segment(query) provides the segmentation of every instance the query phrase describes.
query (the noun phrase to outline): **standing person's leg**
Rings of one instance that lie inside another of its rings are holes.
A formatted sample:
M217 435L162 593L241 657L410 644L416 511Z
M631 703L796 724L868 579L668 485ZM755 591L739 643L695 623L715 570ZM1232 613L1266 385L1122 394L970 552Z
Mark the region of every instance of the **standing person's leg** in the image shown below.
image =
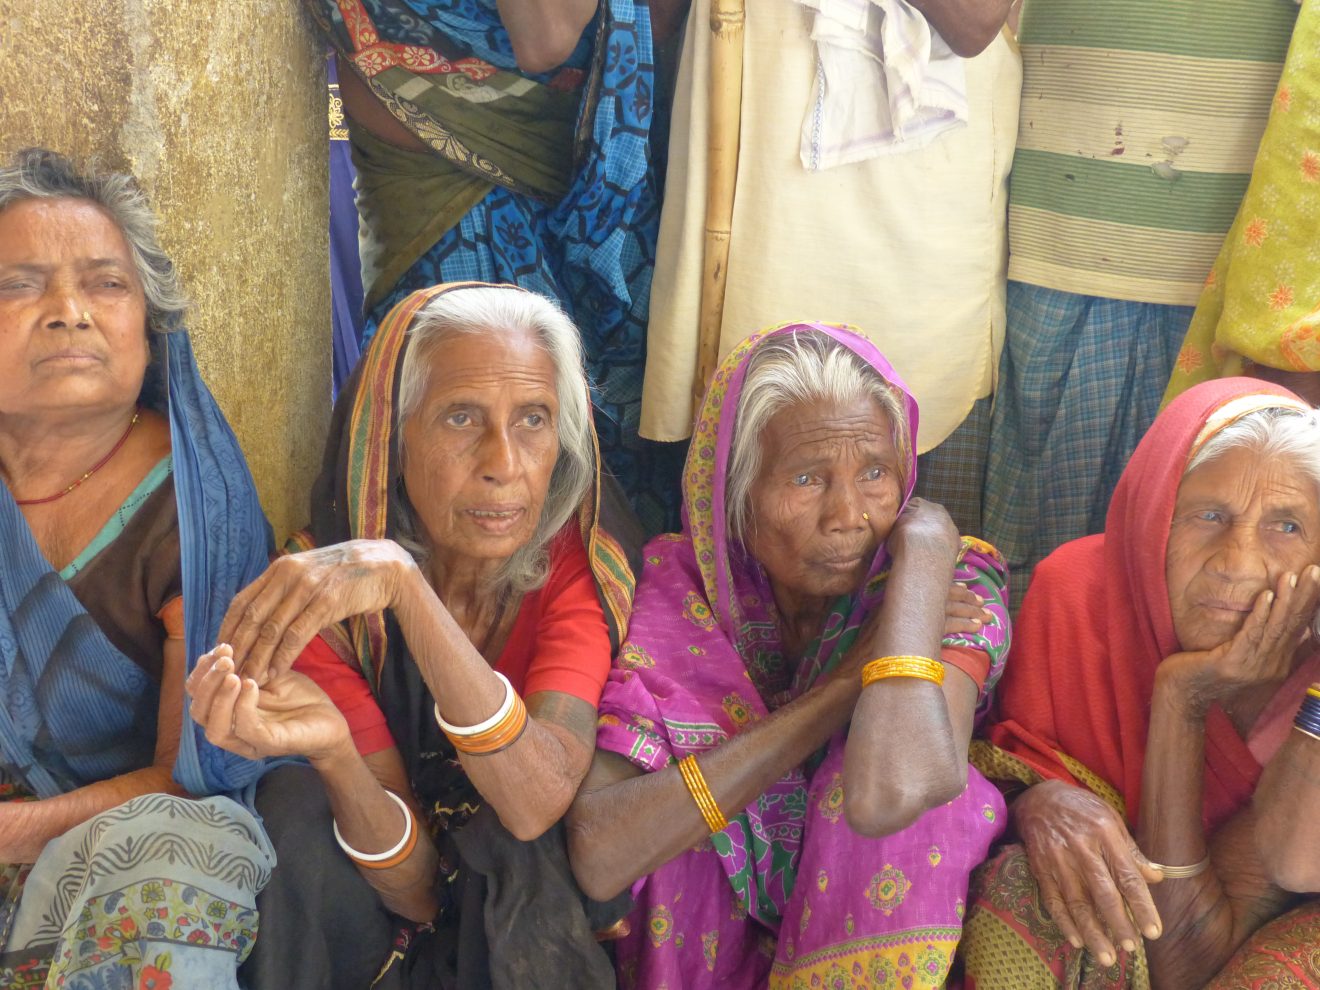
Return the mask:
M960 533L980 537L983 531L982 490L988 452L992 405L990 396L977 401L957 429L939 445L919 457L916 492L919 496L942 504L948 511Z
M1008 289L1007 333L992 423L985 477L984 536L1004 553L1010 566L1014 607L1019 606L1035 565L1062 543L1102 530L1109 499L1124 465L1157 412L1164 385L1191 317L1192 309L1083 296L1010 281Z

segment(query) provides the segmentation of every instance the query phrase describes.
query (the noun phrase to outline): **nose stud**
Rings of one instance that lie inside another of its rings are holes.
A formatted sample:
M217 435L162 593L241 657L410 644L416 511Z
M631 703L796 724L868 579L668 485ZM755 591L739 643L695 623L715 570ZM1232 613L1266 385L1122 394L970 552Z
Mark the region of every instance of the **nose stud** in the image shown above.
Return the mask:
M868 521L869 523L870 518L869 513L864 511L862 514L864 521Z
M86 323L91 323L91 318L90 313L86 311L83 311L82 316L82 321Z

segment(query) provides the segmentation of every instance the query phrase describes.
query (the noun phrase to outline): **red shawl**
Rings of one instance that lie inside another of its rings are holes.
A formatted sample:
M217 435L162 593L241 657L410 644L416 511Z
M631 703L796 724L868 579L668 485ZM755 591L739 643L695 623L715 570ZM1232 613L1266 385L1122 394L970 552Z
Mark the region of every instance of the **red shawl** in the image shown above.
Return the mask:
M1234 377L1200 384L1175 399L1158 417L1137 448L1120 479L1108 511L1104 533L1067 543L1040 564L1030 585L1014 635L1014 645L998 694L998 720L990 740L1046 777L1082 784L1061 757L1065 754L1108 782L1125 801L1128 822L1137 823L1155 667L1166 657L1181 650L1173 626L1165 578L1166 548L1177 491L1190 452L1217 411L1222 419L1208 433L1233 421L1225 404L1246 396L1279 396L1288 407L1299 401L1288 391L1261 381ZM1262 768L1225 714L1216 707L1207 718L1204 820L1212 831L1249 800Z

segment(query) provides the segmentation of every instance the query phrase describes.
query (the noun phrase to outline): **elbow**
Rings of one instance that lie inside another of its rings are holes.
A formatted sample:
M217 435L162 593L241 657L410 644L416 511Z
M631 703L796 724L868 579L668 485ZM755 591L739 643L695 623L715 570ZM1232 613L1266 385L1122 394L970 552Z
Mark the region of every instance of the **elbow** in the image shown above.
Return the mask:
M972 24L955 36L945 39L954 54L963 58L973 58L981 54L993 42L999 31L1002 24L992 24L988 22L983 24Z
M581 891L590 898L599 902L607 902L623 891L628 882L607 876L607 871L601 869L600 858L597 854L602 846L595 840L588 815L574 809L566 818L566 844L571 871Z
M1287 841L1258 842L1258 852L1267 877L1276 886L1286 891L1301 894L1320 892L1320 862L1311 851L1297 848L1298 843Z
M945 772L930 774L919 780L907 780L896 778L875 782L874 786L844 789L844 814L850 828L862 837L877 838L895 834L911 826L926 812L956 799L966 787L967 769L965 763L960 768L954 767Z
M511 834L521 842L531 842L537 840L559 820L559 815L552 817L548 815L533 812L525 814L507 815L500 813L499 818Z
M978 56L992 44L1007 20L1011 5L1007 0L996 0L992 2L976 4L973 9L961 11L955 24L947 24L948 33L940 32L941 36L956 55L963 58L972 58Z
M584 22L575 32L572 25L553 25L531 37L520 37L512 39L515 59L519 69L527 74L540 74L550 72L562 65L573 53L586 26Z
M502 824L517 839L524 842L535 841L562 819L568 811L576 794L577 781L566 777L544 782L547 788L535 794L525 793L520 800L492 803Z

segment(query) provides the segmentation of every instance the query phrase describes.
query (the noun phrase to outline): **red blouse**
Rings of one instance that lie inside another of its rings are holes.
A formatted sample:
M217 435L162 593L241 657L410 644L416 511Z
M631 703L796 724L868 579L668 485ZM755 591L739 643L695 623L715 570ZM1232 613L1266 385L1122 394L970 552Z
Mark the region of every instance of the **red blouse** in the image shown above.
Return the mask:
M581 535L570 525L555 539L550 550L550 574L544 586L525 595L506 644L495 666L524 698L545 691L563 692L597 706L611 664L611 649L606 625ZM365 676L342 661L319 635L308 645L293 668L315 680L345 716L358 751L365 756L396 745Z

